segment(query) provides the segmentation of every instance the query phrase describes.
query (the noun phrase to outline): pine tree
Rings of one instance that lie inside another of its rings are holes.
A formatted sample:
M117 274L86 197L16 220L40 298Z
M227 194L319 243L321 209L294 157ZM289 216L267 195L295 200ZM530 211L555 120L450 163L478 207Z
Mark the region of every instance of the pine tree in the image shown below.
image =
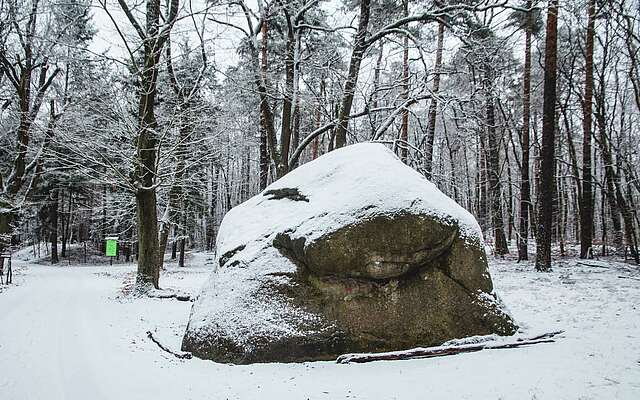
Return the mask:
M540 181L538 216L537 250L535 267L537 271L546 272L551 271L551 254L553 207L553 200L555 192L555 126L556 120L555 116L557 68L557 30L558 0L549 0L547 16L545 47L543 110L543 120Z

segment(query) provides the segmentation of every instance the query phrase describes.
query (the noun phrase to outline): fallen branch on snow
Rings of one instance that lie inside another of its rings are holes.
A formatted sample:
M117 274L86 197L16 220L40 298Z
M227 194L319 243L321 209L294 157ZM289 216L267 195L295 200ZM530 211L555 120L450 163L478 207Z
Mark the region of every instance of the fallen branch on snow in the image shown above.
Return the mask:
M175 352L165 346L154 337L151 331L147 331L147 337L153 341L159 348L168 353L169 353L174 356L181 359L191 359L193 355L189 352Z
M598 264L590 263L582 261L577 261L576 264L590 267L599 268L608 269L612 268L610 266Z
M598 262L600 264L596 264L582 261L577 261L576 264L579 265L590 267L605 269L611 270L615 270L629 272L633 273L637 271L634 264L633 268L627 264L617 263L610 263L606 264Z
M627 279L635 280L640 281L640 278L625 276L620 276L622 275L618 276L618 278Z
M337 358L336 362L340 364L357 363L363 363L382 360L400 360L420 358L426 358L446 356L470 352L475 352L487 349L506 349L532 345L534 344L555 342L554 337L565 331L555 331L529 338L520 338L513 342L503 343L493 343L470 344L454 346L442 346L423 348L418 348L402 351L379 353L371 353L349 354L342 355Z
M146 296L151 298L168 299L174 298L179 301L190 301L191 297L189 294L181 292L175 291L172 289L154 289L147 291Z

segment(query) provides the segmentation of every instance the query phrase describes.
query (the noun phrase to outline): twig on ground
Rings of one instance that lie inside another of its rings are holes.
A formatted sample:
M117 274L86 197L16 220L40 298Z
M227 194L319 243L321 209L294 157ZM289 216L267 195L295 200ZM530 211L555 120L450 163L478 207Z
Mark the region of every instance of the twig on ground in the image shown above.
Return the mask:
M402 351L379 353L346 354L337 358L336 362L340 364L357 363L363 363L382 360L400 360L420 358L426 358L446 356L470 352L475 352L487 349L506 349L532 345L534 344L555 342L554 337L564 332L562 331L555 331L528 338L518 338L514 342L493 344L489 343L461 345L457 346L441 346L426 348L418 348Z
M168 353L169 353L174 356L181 359L191 359L193 355L189 352L175 352L165 346L154 337L152 332L151 331L147 331L147 337L153 341L159 348Z

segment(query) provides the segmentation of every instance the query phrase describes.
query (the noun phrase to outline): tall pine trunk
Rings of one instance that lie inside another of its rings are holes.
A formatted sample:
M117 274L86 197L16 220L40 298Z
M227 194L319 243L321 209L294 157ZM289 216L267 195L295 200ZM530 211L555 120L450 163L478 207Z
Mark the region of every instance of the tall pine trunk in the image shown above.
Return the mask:
M339 111L337 126L335 132L335 148L339 148L345 146L347 142L347 132L348 122L355 94L355 90L359 74L360 66L366 50L366 38L370 14L370 0L360 0L360 13L358 27L355 38L355 42L350 61L347 79L345 83L343 94Z
M491 217L491 221L493 229L495 252L498 255L504 255L509 253L508 247L504 231L504 223L502 201L502 186L500 178L499 141L497 135L495 112L494 96L492 83L493 77L491 66L486 65L486 80L487 96L486 100L487 148L488 177Z
M431 180L432 176L433 153L435 134L436 117L438 104L437 96L440 88L440 77L442 61L444 33L445 25L441 20L438 26L437 43L435 64L434 71L434 78L432 90L432 98L429 106L428 115L428 119L427 136L425 144L425 171L427 179Z
M51 264L55 264L59 262L58 251L57 246L58 248L58 190L54 188L51 192L51 198L49 204L49 230L51 249Z
M267 140L267 128L265 125L266 121L261 114L260 123L260 135L259 158L259 187L261 191L266 188L268 180L269 162L269 158ZM268 33L268 26L266 22L264 22L261 27L261 59L260 66L264 81L267 82L267 75L268 59L267 55Z
M185 265L185 246L186 240L184 236L182 236L179 243L179 250L178 267L182 269Z
M592 192L592 164L591 160L592 112L593 86L593 60L595 27L594 29L595 0L589 0L588 7L588 19L586 37L585 72L585 95L583 105L583 154L582 177L582 192L580 208L581 229L580 234L580 241L581 245L580 258L592 258L593 221Z
M555 190L554 177L555 137L555 126L556 120L555 116L557 67L557 24L558 0L549 0L546 29L545 52L544 88L543 101L543 122L541 154L540 189L538 193L539 201L537 224L538 228L537 239L536 270L546 272L551 270L551 253L553 201Z
M528 260L529 215L531 208L531 196L529 170L530 146L530 102L531 80L531 58L532 32L532 19L531 12L527 12L525 40L525 54L523 84L523 122L521 138L522 156L521 166L520 199L519 207L520 211L518 242L518 261ZM527 0L527 7L529 10L532 6L532 0Z
M408 36L404 34L403 43L403 55L402 100L404 104L409 96L409 47ZM403 162L407 164L408 158L408 139L409 117L409 111L406 107L402 112L401 134L400 137L401 141L400 148L400 155ZM403 0L404 14L406 17L408 14L408 0Z

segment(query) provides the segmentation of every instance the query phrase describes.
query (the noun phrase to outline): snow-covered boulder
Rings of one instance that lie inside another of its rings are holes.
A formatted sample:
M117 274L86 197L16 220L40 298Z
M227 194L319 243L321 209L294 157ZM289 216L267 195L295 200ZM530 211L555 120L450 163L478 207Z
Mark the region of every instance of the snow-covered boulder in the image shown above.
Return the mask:
M441 192L420 174L404 164L382 144L362 143L336 150L298 168L268 187L263 192L231 210L221 224L217 240L216 268L193 306L182 348L200 357L222 362L240 363L331 359L342 353L398 350L411 347L436 345L450 339L482 334L511 334L517 329L493 293L480 228L472 215Z

